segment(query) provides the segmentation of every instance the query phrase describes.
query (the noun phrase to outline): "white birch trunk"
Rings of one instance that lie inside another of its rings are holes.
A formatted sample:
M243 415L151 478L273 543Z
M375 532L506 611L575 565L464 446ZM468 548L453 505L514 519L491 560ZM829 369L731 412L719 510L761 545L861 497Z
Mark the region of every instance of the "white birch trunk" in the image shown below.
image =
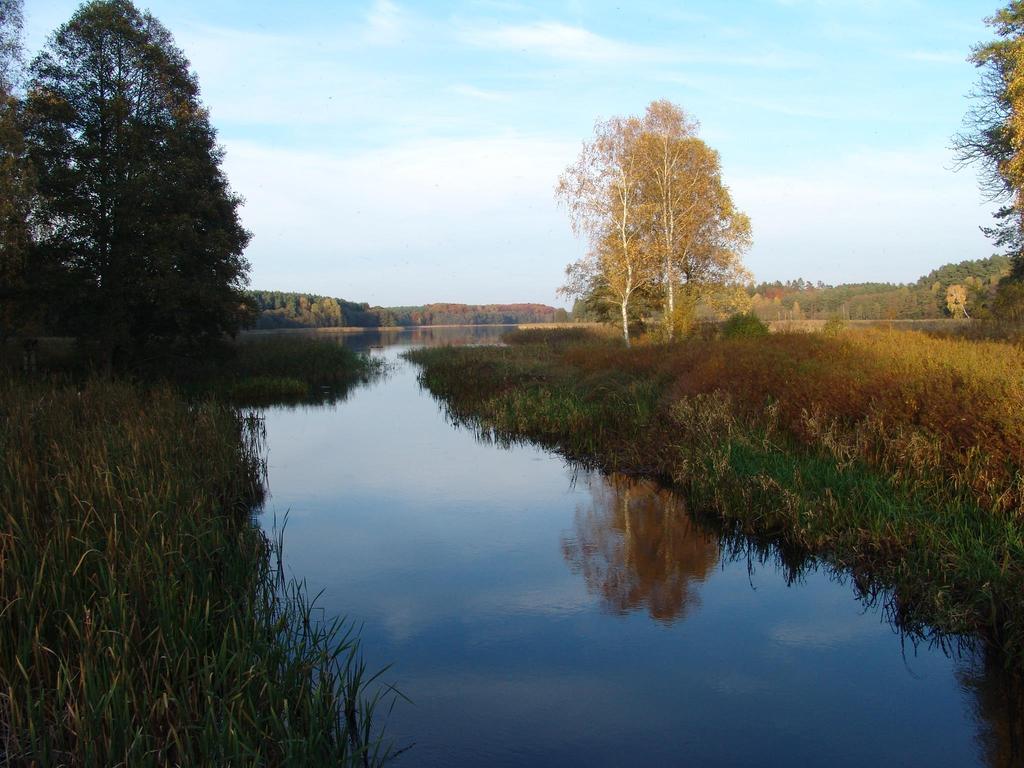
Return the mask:
M628 298L623 298L621 305L621 310L623 334L624 340L627 348L631 346L628 324Z

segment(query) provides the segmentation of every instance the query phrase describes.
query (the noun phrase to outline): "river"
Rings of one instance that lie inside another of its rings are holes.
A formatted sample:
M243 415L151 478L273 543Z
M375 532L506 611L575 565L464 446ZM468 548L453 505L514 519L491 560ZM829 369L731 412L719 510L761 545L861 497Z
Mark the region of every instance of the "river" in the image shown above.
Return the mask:
M773 554L735 541L726 542L691 518L681 500L651 483L578 470L551 452L529 445L505 447L480 442L471 430L451 426L441 405L417 384L417 368L399 355L414 344L494 342L503 328L450 329L336 335L337 340L388 359L391 371L333 405L266 409L269 499L260 519L265 526L287 514L284 561L290 574L304 580L328 616L345 615L360 625L370 667L391 666L385 674L412 702L399 702L388 720L388 735L398 746L413 745L397 764L438 766L569 765L818 766L1003 766L1016 764L1003 680L977 653L955 653L904 638L889 624L883 605L863 602L849 580L823 566L790 567Z

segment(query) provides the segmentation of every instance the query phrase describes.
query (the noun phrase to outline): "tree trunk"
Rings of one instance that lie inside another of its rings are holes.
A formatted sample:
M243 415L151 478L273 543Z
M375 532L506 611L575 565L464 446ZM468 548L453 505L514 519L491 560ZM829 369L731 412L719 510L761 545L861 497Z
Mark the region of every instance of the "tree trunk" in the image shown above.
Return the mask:
M672 282L671 271L668 257L666 257L665 272L665 278L667 294L666 296L667 316L668 340L672 342L674 335L674 292Z
M631 347L628 323L628 299L623 299L621 303L621 310L623 333L624 340L627 347Z

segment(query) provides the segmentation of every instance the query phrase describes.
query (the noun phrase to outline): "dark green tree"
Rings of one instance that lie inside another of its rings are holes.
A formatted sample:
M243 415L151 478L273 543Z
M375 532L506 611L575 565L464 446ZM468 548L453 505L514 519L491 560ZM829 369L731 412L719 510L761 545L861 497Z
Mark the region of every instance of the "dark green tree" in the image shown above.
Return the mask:
M242 290L247 281L248 265L242 254L250 236L239 221L240 198L232 193L220 166L223 154L200 99L197 80L168 30L149 13L142 13L128 0L98 0L83 5L67 24L58 29L31 66L27 100L29 153L37 173L40 260L57 265L63 279L54 293L69 331L93 343L106 366L143 362L156 353L189 354L238 331L251 310Z
M32 191L32 173L27 158L21 119L21 104L16 95L16 85L20 70L21 0L0 0L0 345L11 334L24 328L34 308L29 300L27 267L30 245L29 217Z

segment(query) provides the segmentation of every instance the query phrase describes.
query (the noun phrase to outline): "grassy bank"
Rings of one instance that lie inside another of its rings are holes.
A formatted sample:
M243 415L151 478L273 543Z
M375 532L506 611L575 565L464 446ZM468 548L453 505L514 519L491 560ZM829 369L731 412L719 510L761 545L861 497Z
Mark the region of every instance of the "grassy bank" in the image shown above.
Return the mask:
M422 382L446 403L452 416L498 439L532 439L608 469L656 475L685 489L695 509L711 512L741 530L774 537L788 549L817 554L852 572L864 590L893 589L896 617L908 630L982 633L1019 662L1024 661L1024 519L1022 513L1024 442L1024 351L1006 344L932 338L920 333L867 330L836 335L781 333L758 339L697 340L673 346L655 345L626 349L613 341L588 335L533 332L513 335L507 348L419 349L408 356L423 366Z
M264 488L259 421L211 400L189 401L167 386L146 390L122 381L91 381L81 385L7 378L0 383L0 617L0 763L15 765L362 765L378 763L386 752L373 727L374 704L355 638L343 625L319 622L300 585L282 583L275 563L279 550L251 520Z

